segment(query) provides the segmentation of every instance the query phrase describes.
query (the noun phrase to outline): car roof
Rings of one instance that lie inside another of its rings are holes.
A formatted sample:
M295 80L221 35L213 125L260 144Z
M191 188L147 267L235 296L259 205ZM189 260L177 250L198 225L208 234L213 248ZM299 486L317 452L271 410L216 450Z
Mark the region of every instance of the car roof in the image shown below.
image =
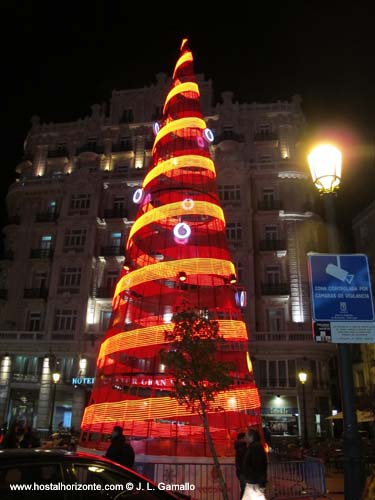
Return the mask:
M109 464L126 469L120 464L114 462L102 456L91 453L89 453L78 451L72 451L55 448L43 449L45 448L36 448L26 449L19 448L17 449L4 449L0 450L0 462L5 461L10 461L14 462L18 460L27 460L29 459L33 461L41 459L41 460L52 459L60 461L70 461L73 459L78 460L82 459L104 461Z

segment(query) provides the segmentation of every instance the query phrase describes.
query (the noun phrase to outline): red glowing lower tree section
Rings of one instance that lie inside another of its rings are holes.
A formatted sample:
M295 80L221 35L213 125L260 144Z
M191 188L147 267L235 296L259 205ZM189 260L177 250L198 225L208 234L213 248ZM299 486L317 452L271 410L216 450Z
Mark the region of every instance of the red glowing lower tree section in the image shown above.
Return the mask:
M215 362L230 362L235 367L230 374L234 384L229 389L218 393L208 412L209 426L218 456L233 456L233 442L237 434L250 426L261 430L260 403L248 350L248 336L242 313L244 292L237 286L236 270L231 258L226 237L226 223L218 195L215 170L210 151L213 146L213 133L207 127L200 110L199 93L192 66L193 59L185 39L181 47L181 54L174 71L172 86L165 102L162 120L154 125L155 139L150 166L141 187L134 192L133 201L140 206L126 245L126 258L113 298L111 323L99 349L94 387L82 421L81 446L103 448L108 447L108 437L114 425L120 425L131 440L136 452L151 455L190 456L205 456L209 454L201 416L178 404L173 397L173 375L161 361L160 352L169 348L165 333L173 329L172 316L183 307L193 308L204 312L207 318L218 322L221 341L215 354Z

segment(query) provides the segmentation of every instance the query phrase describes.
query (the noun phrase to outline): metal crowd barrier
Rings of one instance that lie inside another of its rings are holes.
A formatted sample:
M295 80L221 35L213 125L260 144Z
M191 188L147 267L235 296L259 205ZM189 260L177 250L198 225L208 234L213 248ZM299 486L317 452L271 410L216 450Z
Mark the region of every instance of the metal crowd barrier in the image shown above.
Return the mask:
M266 494L268 500L277 500L308 499L315 500L322 497L326 499L325 467L323 462L316 458L306 458L302 461L269 462L268 471L268 482ZM198 500L216 500L221 498L221 493L217 473L213 464L203 463L136 463L135 470L159 484L184 486L184 490L177 490ZM240 500L239 482L236 476L234 464L226 463L221 465L222 470L227 487L228 495L231 500Z
M294 498L298 499L302 498L317 499L326 496L325 465L319 458L307 457L302 461L288 461L277 463L270 463L268 470L268 494L271 500L279 500L286 499L290 500Z

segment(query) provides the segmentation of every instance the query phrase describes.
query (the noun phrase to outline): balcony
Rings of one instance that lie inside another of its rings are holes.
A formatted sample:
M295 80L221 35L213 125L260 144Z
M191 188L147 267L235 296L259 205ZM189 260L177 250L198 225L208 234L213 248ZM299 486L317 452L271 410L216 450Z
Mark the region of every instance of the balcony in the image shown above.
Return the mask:
M51 150L48 150L47 155L48 158L53 158L68 157L68 155L69 153L67 148L65 147L59 147L59 148Z
M129 151L133 151L133 146L132 141L128 140L130 141L123 141L117 144L113 144L112 147L112 152L118 152Z
M7 299L8 291L7 289L0 289L0 300L5 300Z
M271 200L267 201L261 200L262 201L258 201L257 206L258 210L268 211L269 210L279 210L283 208L283 203L279 200Z
M122 246L103 246L105 247L101 247L99 255L102 256L123 256L124 254L124 250Z
M75 295L79 294L80 290L80 288L78 287L58 287L57 290L57 294L62 295L60 294Z
M264 295L289 295L290 291L288 283L262 283L261 286L261 294Z
M20 217L19 215L15 215L13 216L9 216L7 219L7 225L19 225L20 223Z
M42 299L46 300L48 296L48 289L44 288L30 288L28 289L24 289L24 298L31 299Z
M278 134L274 132L268 131L259 131L261 132L256 132L254 135L254 142L256 143L271 142L275 144L273 145L277 145L278 141Z
M284 240L272 239L264 239L266 240L261 240L259 243L259 249L262 251L269 251L286 250L286 241Z
M36 383L40 381L40 376L35 374L11 373L13 374L11 376L12 382L27 382Z
M286 331L276 331L274 332L256 332L250 335L250 342L263 342L267 343L271 342L294 343L298 344L302 342L306 342L312 344L314 344L312 335L311 331L296 332Z
M225 141L229 141L244 142L244 136L235 132L236 131L230 130L224 130L219 134L215 137L214 144L218 144L221 142Z
M52 258L53 254L53 249L49 248L51 249L37 248L39 249L31 249L30 254L30 258L35 259L47 259Z
M13 260L14 256L14 252L11 250L5 250L7 251L3 251L0 255L0 260Z
M44 338L44 334L39 331L29 331L9 330L0 330L0 340L8 342L13 341L18 342L22 340L29 340L33 341L37 340L41 340Z
M108 219L115 218L127 218L128 216L128 210L124 208L120 209L105 209L104 212L104 218Z
M93 143L89 143L77 148L76 152L76 156L79 156L81 153L90 152L98 154L103 154L104 152L104 147Z
M35 221L38 222L53 222L57 220L58 218L58 214L56 213L45 212L43 213L37 213L35 216Z
M100 287L98 288L92 292L92 296L99 299L111 299L113 295L114 289L113 291L113 287Z

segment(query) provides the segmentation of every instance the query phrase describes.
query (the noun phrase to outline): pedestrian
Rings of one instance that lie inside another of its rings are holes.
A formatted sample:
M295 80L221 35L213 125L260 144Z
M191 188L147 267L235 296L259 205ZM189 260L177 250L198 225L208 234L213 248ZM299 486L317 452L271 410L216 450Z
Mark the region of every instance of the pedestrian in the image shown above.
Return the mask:
M111 443L105 455L104 456L109 459L120 464L125 466L132 469L134 465L135 455L133 448L123 435L123 429L119 426L114 426L111 436Z
M245 433L243 432L238 433L236 441L234 442L235 456L236 475L239 481L240 485L240 498L242 498L246 484L246 480L242 473L242 466L247 448L247 443L245 439Z
M267 470L268 464L267 455L260 439L260 435L258 431L254 429L249 429L245 437L247 442L247 449L244 458L242 468L242 473L246 481L246 486L241 500L266 500L265 493L265 489L267 481Z
M265 441L269 448L270 450L272 447L272 434L270 429L269 424L265 424L267 425L263 426L263 432Z
M19 443L20 448L32 448L39 447L40 445L40 441L39 439L33 430L30 425L25 425L24 429L24 433L22 438Z
M8 449L17 448L19 447L18 436L18 422L14 421L11 425L7 432L6 432L2 441L1 446L4 449Z

